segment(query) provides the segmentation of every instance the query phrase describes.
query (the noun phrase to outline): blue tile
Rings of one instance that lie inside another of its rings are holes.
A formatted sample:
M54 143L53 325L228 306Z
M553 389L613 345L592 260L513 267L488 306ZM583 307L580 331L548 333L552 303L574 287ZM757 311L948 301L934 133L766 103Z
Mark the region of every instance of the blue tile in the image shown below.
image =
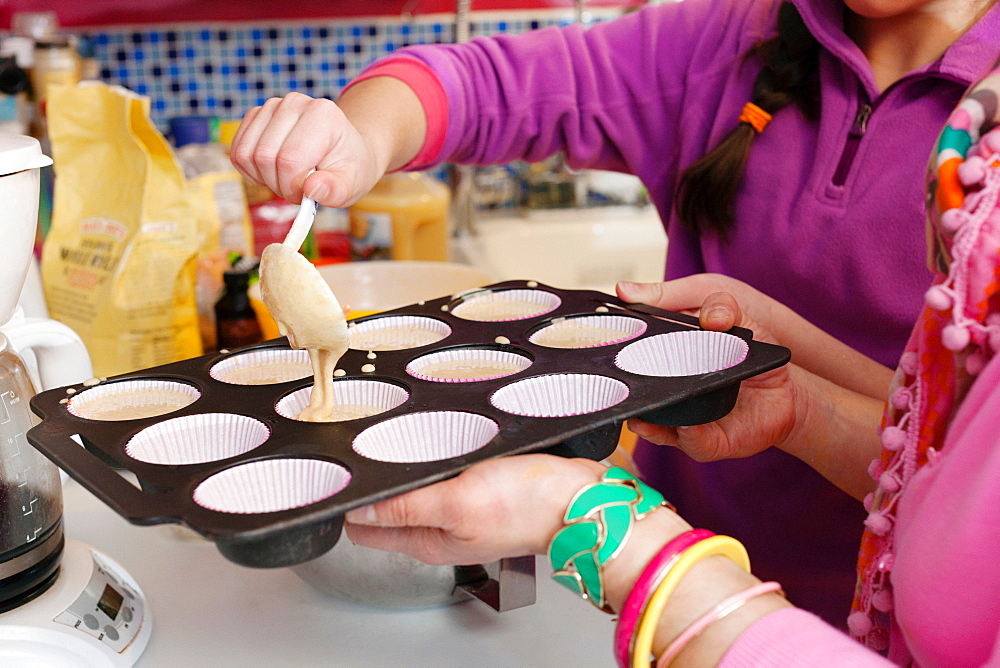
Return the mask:
M316 22L251 23L220 26L206 25L166 29L157 25L95 31L90 35L103 80L143 91L151 97L154 120L162 126L170 116L187 113L193 110L226 108L226 114L236 118L269 97L280 96L295 87L310 93L332 98L374 58L411 44L449 42L454 36L454 25L447 20L437 21L418 18L407 21L384 18L362 20L345 19ZM567 18L554 15L543 18L521 11L491 16L489 21L473 16L472 30L475 34L514 33L565 23Z

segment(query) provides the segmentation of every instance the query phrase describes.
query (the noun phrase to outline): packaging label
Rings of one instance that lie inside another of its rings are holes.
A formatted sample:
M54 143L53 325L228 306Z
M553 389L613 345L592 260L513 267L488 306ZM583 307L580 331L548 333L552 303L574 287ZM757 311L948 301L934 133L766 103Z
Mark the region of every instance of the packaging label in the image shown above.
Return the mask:
M389 213L375 212L351 211L350 216L350 240L352 259L357 260L387 260L392 258L392 217Z

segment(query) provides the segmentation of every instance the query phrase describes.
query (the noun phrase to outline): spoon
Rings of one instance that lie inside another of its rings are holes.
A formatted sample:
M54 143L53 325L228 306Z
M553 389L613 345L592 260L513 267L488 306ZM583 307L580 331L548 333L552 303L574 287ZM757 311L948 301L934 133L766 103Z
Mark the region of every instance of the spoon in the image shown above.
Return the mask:
M288 338L290 345L297 349L307 349L312 367L314 378L309 404L297 417L301 420L312 421L329 420L334 407L333 373L339 359L348 350L348 331L346 321L346 310L342 308L329 286L312 263L298 251L311 227L317 211L316 201L304 196L298 212L283 242L269 244L263 251L259 268L261 297L277 324L280 333Z

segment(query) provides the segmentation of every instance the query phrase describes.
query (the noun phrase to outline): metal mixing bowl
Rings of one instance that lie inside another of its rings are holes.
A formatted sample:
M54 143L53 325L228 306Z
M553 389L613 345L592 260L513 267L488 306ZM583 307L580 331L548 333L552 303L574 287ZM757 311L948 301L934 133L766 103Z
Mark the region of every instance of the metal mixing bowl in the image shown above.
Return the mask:
M322 556L291 568L296 575L318 590L342 600L363 605L390 608L424 608L448 605L470 599L470 596L457 588L455 566L431 566L406 555L382 551L352 544L345 534L336 545Z

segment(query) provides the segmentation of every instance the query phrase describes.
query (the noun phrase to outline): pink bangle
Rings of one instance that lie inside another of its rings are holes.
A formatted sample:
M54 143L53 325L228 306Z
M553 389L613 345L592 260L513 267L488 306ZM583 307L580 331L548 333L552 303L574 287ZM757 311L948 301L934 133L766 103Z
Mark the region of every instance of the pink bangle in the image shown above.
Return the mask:
M647 565L640 575L625 601L619 614L614 641L614 655L620 668L629 668L634 633L638 622L649 601L650 597L677 559L686 549L699 542L715 535L712 531L701 529L694 529L679 535L667 543Z
M741 607L750 600L761 595L781 590L780 583L772 581L758 584L723 600L696 620L669 644L657 661L656 668L667 668L688 643L705 631L708 627Z

